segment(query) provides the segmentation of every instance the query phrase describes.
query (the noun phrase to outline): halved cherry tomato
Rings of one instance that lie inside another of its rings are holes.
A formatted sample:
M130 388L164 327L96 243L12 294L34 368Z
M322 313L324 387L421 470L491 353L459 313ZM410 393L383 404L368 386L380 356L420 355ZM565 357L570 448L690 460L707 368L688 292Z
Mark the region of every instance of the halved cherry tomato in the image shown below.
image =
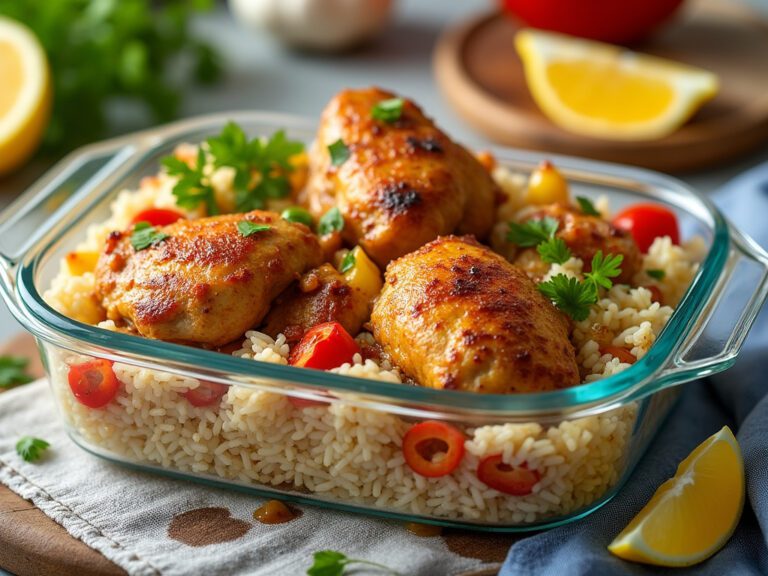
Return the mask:
M140 212L133 218L132 223L136 224L136 223L144 221L155 227L168 225L185 218L184 214L172 209L154 208L150 208Z
M354 355L361 352L359 346L340 324L336 322L328 322L315 326L306 332L299 343L292 350L289 357L289 365L322 370L327 370L338 367L345 363L352 363Z
M625 348L620 347L616 346L605 346L600 348L600 355L609 354L614 357L619 359L621 363L633 364L638 360L630 351Z
M116 395L120 384L112 368L113 363L105 359L94 359L80 364L70 365L68 375L68 383L73 394L80 403L91 408L100 408L108 404Z
M465 436L462 432L453 426L439 421L424 421L413 426L407 431L403 439L403 454L407 464L415 472L426 477L440 477L451 473L458 467L464 455Z
M530 494L534 486L540 480L541 474L536 470L530 470L525 462L518 466L512 466L503 462L501 453L485 457L480 462L477 469L477 477L489 487L503 493L518 496L524 496Z
M202 407L211 405L217 402L228 391L228 386L223 384L205 381L201 381L199 386L193 389L189 389L182 394L194 407Z
M646 285L643 287L651 292L651 302L657 302L663 306L663 295L661 291L658 286L652 285Z
M674 212L663 206L656 204L636 204L624 209L614 217L612 222L615 227L630 233L641 251L646 254L657 237L669 236L674 244L679 244L679 228L677 218Z

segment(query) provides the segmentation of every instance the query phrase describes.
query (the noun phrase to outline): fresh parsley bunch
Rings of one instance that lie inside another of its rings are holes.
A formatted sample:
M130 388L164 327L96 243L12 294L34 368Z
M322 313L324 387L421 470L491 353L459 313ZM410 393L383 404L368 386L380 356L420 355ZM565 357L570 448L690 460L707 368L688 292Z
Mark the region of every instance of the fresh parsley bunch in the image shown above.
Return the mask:
M167 121L176 115L182 92L181 87L190 77L201 84L216 81L220 71L219 58L210 46L192 37L189 32L189 21L195 12L211 8L213 0L166 0L160 3L149 0L0 0L0 14L22 22L32 29L45 49L51 67L53 100L52 116L45 137L45 145L50 152L61 152L104 136L112 126L108 120L108 105L118 98L138 103L153 122Z
M283 198L289 194L290 186L287 176L293 169L290 159L304 150L302 142L289 140L283 130L277 131L269 139L255 138L250 141L242 128L233 122L229 122L216 137L208 138L206 142L214 168L229 167L235 170L234 183L236 212L244 212L264 208L268 199ZM217 215L219 211L212 186L205 170L207 160L205 152L201 146L193 167L172 155L161 160L169 175L179 178L172 191L180 207L192 209L204 203L208 215Z

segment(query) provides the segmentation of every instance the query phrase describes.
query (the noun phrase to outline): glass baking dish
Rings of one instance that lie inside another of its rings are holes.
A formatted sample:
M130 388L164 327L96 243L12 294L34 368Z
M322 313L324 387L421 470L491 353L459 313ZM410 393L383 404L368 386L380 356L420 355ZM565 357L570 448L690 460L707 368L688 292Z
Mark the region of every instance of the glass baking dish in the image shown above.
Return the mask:
M491 531L519 531L553 526L578 519L605 503L619 490L673 405L681 383L727 369L733 362L768 292L768 255L750 239L729 224L708 200L672 178L645 170L550 155L578 195L608 194L612 210L646 198L674 209L685 237L701 235L708 253L687 292L649 352L627 370L596 382L554 392L514 395L482 395L409 386L266 363L105 330L71 320L50 307L41 296L55 274L60 259L75 246L89 225L104 220L117 191L136 187L140 179L157 171L159 159L184 142L197 142L219 131L228 119L236 121L251 135L267 135L283 127L291 137L309 142L313 136L313 123L292 117L256 112L241 112L200 117L87 147L67 157L0 216L0 287L15 317L36 337L60 413L74 442L93 454L140 469L290 500L405 520ZM424 478L404 464L401 438L414 423L427 420L450 422L466 434L466 453L458 468L446 477ZM110 360L121 385L117 397L103 409L93 409L76 402L67 384L68 367L94 357ZM505 465L535 474L535 484L526 495L496 492L477 478L479 461L499 453ZM542 155L514 150L495 150L498 163L525 174L535 168ZM225 384L227 391L213 406L195 407L183 399L187 391L211 383Z

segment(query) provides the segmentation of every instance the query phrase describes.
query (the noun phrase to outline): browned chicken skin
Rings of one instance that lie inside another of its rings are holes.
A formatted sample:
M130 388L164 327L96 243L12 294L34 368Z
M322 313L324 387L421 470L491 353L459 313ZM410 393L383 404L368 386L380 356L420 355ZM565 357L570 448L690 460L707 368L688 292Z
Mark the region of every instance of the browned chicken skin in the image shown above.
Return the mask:
M635 274L641 269L642 263L641 253L630 234L616 228L609 222L600 217L586 215L576 208L559 204L550 204L525 213L523 221L550 217L560 222L556 236L563 239L574 256L583 260L585 272L590 271L592 258L599 249L605 254L620 254L624 256L621 266L622 273L613 282L618 283L629 283ZM542 262L534 247L519 251L512 262L526 271L531 278L540 281L549 269L549 265Z
M423 386L486 393L538 392L571 386L579 383L580 378L573 347L568 338L568 323L522 271L470 237L442 237L391 263L387 269L384 289L374 305L371 322L375 338L398 366Z
M261 330L274 338L280 333L284 334L289 343L297 342L307 330L316 325L327 322L335 321L341 324L350 335L357 335L370 313L368 300L349 285L344 277L330 264L323 265L307 273L298 281L281 294L274 303Z
M316 236L304 225L291 223L270 212L255 211L244 214L235 214L192 220L182 220L158 229L170 237L156 245L137 252L130 243L131 232L112 232L96 268L97 294L106 310L108 318L131 325L143 336L164 340L220 346L241 337L245 331L259 323L268 312L271 301L302 273L321 263L321 250ZM242 220L269 225L269 229L244 237L236 226Z
M467 150L455 143L433 124L412 101L405 100L400 118L392 123L374 119L371 111L377 103L395 97L392 93L375 88L343 91L333 98L324 111L316 140L310 155L310 176L304 200L316 219L334 206L338 206L345 221L343 236L348 243L361 245L374 261L383 266L393 259L408 253L441 235L456 231L484 238L491 229L497 188L487 171ZM332 166L328 146L342 139L349 150L349 158L339 166Z

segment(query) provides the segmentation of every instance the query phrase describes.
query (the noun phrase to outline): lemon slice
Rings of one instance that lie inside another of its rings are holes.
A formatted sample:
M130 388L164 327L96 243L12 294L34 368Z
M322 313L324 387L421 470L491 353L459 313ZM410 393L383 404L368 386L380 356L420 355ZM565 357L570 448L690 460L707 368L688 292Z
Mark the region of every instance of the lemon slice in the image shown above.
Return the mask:
M740 448L730 429L726 426L701 444L680 464L674 477L662 484L648 503L608 547L612 553L626 560L662 566L689 566L705 560L719 550L728 540L737 526L743 507L745 495L744 467Z
M0 89L0 175L9 172L23 163L36 149L39 144L48 119L50 107L50 82L47 59L42 47L32 32L25 26L11 19L0 17L0 77L2 77L2 89Z
M710 72L671 61L630 51L616 46L538 30L524 29L516 34L516 48L524 63L526 81L533 97L540 109L556 124L564 129L578 134L608 139L631 140L644 140L660 138L671 133L688 120L701 105L717 93L718 78Z

